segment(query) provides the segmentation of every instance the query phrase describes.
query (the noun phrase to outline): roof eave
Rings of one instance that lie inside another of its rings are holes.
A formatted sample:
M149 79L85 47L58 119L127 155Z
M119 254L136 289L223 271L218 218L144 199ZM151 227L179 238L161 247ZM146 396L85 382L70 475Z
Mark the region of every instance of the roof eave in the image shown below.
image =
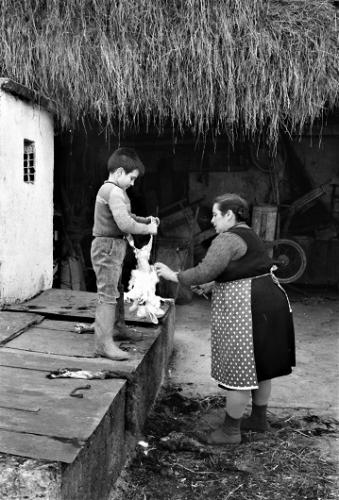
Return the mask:
M54 115L57 112L54 103L49 99L40 95L36 92L8 78L3 78L3 76L0 80L0 89L12 95L21 99L21 100L30 102L43 108Z

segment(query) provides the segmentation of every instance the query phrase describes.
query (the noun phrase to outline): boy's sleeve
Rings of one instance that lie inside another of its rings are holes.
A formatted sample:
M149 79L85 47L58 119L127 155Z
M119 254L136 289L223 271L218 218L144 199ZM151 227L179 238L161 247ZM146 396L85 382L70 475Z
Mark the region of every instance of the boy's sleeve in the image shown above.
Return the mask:
M116 191L110 195L109 199L108 204L118 228L124 233L131 234L149 234L149 229L146 223L139 222L134 219L129 211L129 207L124 199L123 192L120 193Z
M134 214L130 213L131 217L137 222L147 224L151 223L150 222L150 217L144 217L138 216Z

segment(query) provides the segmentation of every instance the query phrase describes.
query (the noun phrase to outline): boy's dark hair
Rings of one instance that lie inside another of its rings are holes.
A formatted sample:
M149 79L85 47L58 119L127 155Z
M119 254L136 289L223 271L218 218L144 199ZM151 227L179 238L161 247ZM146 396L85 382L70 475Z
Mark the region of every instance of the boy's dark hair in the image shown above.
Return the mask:
M108 159L107 166L109 173L115 172L119 168L123 168L127 174L135 170L139 170L139 175L143 175L145 171L145 168L134 148L122 147L115 150Z
M249 209L247 201L240 196L234 193L228 193L219 196L214 199L214 204L217 204L221 213L224 215L228 210L232 210L236 217L236 221L248 221L249 217Z

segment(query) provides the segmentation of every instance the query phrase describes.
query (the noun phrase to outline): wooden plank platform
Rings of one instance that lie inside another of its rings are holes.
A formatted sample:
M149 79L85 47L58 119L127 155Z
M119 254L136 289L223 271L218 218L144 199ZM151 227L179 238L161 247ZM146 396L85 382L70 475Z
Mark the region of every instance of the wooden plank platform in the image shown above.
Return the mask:
M24 331L30 326L34 324L37 324L45 318L41 315L30 313L16 313L5 311L0 311L0 346L5 344L8 340L13 338L18 335Z
M5 307L5 311L28 312L33 312L44 315L46 317L65 316L83 321L92 321L95 315L97 293L60 289L51 289L43 292L31 299L23 303L12 304ZM125 318L126 322L152 324L148 318L139 318L134 312L129 312L129 305L125 302ZM161 305L165 315L169 308L169 301Z
M55 316L68 316L85 320L92 320L95 314L96 300L97 295L93 293L81 291L58 289L50 289L41 293L35 297L25 302L8 305L4 309L8 311L27 312L37 312L46 316L54 315Z
M79 334L70 330L72 322L45 320L41 323L40 328L31 327L19 336L7 343L6 348L0 349L0 421L1 431L11 431L63 440L67 445L69 440L78 445L70 451L69 446L65 446L65 454L62 458L62 446L59 451L59 459L64 462L72 463L85 440L90 437L97 425L106 413L112 401L126 383L126 379L90 380L70 379L66 378L52 379L46 378L50 372L62 368L80 368L85 370L96 371L104 369L125 371L127 376L135 373L144 357L160 333L161 327L150 330L143 328L143 341L129 345L134 358L125 362L115 362L101 358L94 358L94 334ZM34 449L28 456L32 458L53 459L53 448L49 450L46 444L40 439L41 449L35 444ZM90 384L91 389L85 392L82 399L70 397L71 392L74 388ZM0 446L0 451L20 456L22 452L20 441L18 450L17 443L13 442L3 450ZM47 328L52 323L53 329Z
M51 380L46 378L47 372L24 369L0 366L0 375L2 382L0 388L0 417L1 427L0 432L1 452L22 456L23 451L21 441L9 441L5 449L2 441L1 432L5 431L24 434L26 438L26 457L56 461L54 451L55 443L59 442L58 460L67 463L73 462L81 449L93 433L101 420L107 412L112 402L126 382L122 379L112 380L90 380L91 389L84 392L84 396L81 400L70 396L70 392L77 387L82 386L90 382L77 379L59 379ZM28 447L27 434L35 437L32 449ZM40 436L40 443L35 439Z
M71 304L72 317L78 310L80 315L94 310L76 308L91 306L94 294L64 290L54 290L33 299L34 303L15 305L21 312L11 310L2 312L2 339L6 342L0 349L0 476L5 463L9 468L15 456L20 460L31 459L27 463L34 481L44 481L37 472L42 463L49 464L56 470L55 480L58 484L36 484L38 490L51 488L58 493L55 500L103 500L107 498L112 484L117 478L128 455L132 452L149 410L155 399L166 372L166 367L173 347L174 319L174 303L167 303L166 312L159 325L138 324L138 328L143 334L142 340L134 343L124 341L122 347L131 352L132 360L116 362L101 358L94 358L94 334L77 334L74 321L64 321L64 313L58 316L57 299L62 304ZM46 376L51 372L61 368L79 368L92 371L105 370L119 370L119 378L100 380L96 379L84 380L69 378L50 379ZM24 485L25 481L15 469L13 489L22 484L21 496L29 499L33 498ZM69 396L74 388L88 384L92 387L82 391L82 399ZM0 499L4 496L5 487L0 478ZM29 306L37 306L34 314L28 312Z

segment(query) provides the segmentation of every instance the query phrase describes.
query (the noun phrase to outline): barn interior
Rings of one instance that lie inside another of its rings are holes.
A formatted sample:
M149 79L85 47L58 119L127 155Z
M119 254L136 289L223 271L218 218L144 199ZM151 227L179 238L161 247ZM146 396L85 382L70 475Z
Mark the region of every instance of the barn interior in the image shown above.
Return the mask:
M211 206L215 197L226 192L236 192L248 200L251 211L251 222L265 240L291 240L301 246L304 253L301 259L298 250L277 244L274 251L282 261L281 274L282 280L299 287L337 287L339 280L338 247L339 199L339 172L337 163L339 126L339 112L331 112L324 122L317 122L300 137L281 133L275 152L261 141L238 137L233 139L226 136L213 137L211 133L197 139L188 129L177 136L169 126L161 135L155 130L141 131L125 130L123 134L103 132L94 124L84 123L74 130L62 131L56 136L54 198L55 207L54 226L54 287L95 291L95 281L90 259L94 203L97 190L107 177L107 158L116 147L126 146L135 148L144 163L146 172L129 191L133 211L139 215L160 216L161 223L152 254L152 261L161 260L177 270L191 267L203 258L215 234L211 224ZM159 285L163 294L183 302L191 300L191 292L163 283ZM127 256L123 273L123 283L127 290L131 270L136 264L131 250ZM144 244L145 238L136 237L137 246Z

